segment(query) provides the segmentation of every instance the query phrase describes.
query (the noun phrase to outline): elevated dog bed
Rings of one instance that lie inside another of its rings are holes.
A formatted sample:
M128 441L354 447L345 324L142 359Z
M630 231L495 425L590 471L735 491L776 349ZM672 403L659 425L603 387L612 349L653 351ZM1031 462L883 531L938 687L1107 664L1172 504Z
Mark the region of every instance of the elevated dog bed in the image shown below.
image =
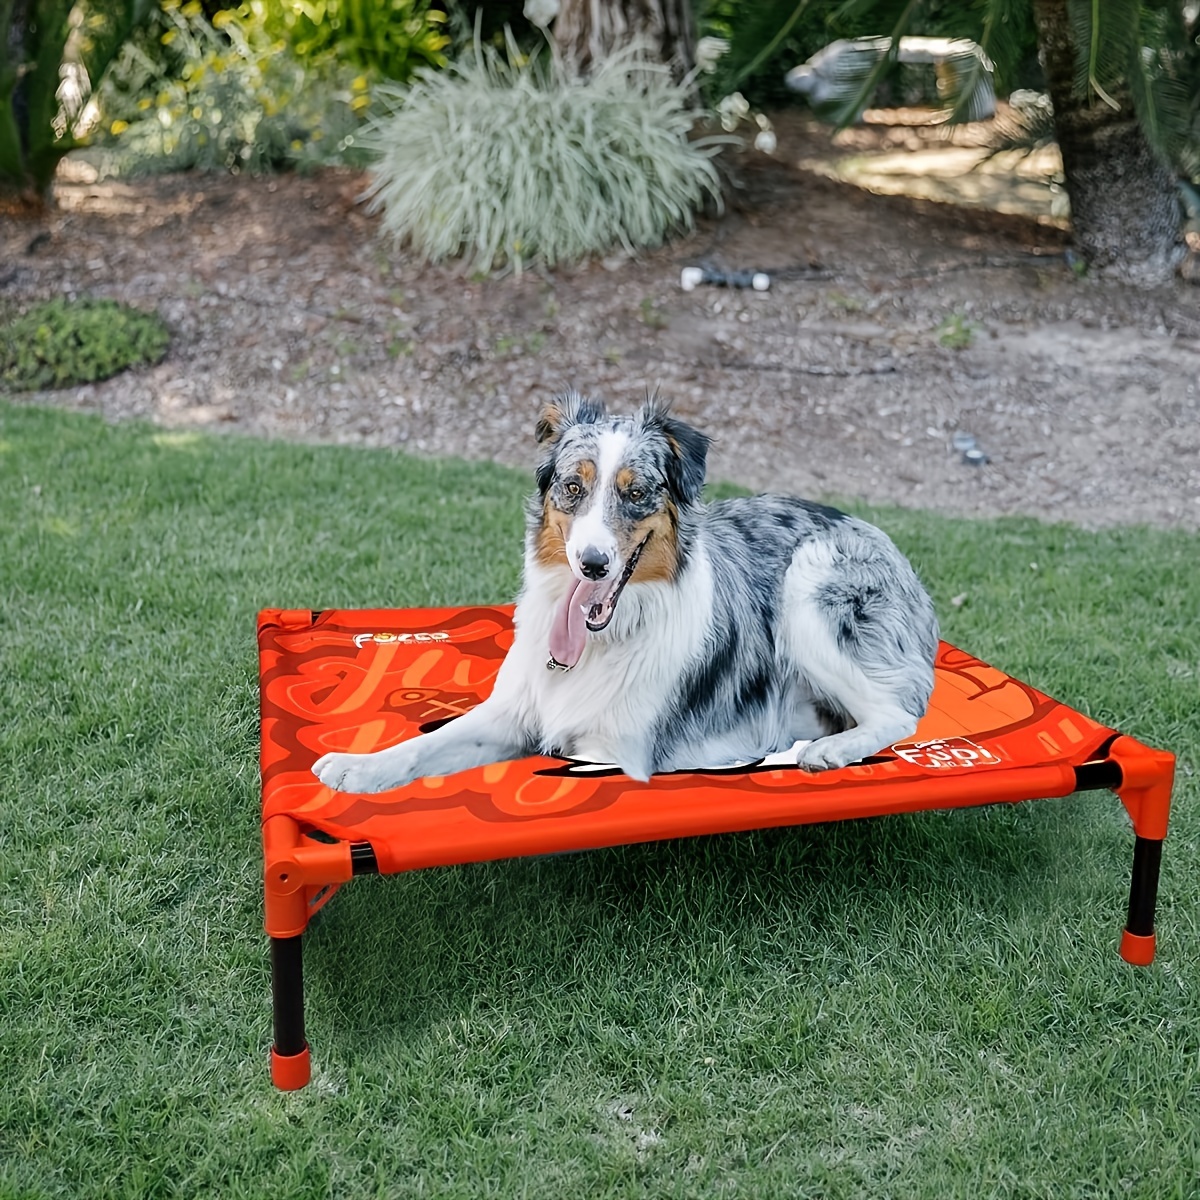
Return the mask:
M1112 789L1134 822L1135 842L1130 902L1119 953L1129 962L1148 966L1154 956L1154 916L1162 841L1166 834L1175 759L1104 726L943 642L938 653L934 697L914 739L840 770L812 775L777 759L726 770L660 775L641 785L610 766L537 757L500 763L370 796L334 793L311 774L312 762L328 751L365 752L387 746L464 713L486 696L512 639L512 608L481 607L427 610L264 611L259 618L266 929L271 939L274 1004L273 1080L280 1089L301 1088L310 1078L310 1057L304 1031L301 945L307 923L338 887L353 876L706 834L1068 795L1078 790Z

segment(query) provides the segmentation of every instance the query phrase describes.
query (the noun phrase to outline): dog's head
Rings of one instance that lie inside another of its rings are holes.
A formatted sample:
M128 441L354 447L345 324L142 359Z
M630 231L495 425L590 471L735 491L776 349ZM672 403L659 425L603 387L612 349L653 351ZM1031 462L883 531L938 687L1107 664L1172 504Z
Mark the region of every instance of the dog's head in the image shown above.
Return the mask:
M607 627L625 583L674 579L680 567L680 515L699 501L704 482L709 438L669 415L668 405L653 397L631 416L608 416L602 403L572 392L553 401L542 413L536 428L543 452L537 471L538 492L533 545L535 559L544 565L567 564L578 582L579 600L588 611L587 627L594 632Z

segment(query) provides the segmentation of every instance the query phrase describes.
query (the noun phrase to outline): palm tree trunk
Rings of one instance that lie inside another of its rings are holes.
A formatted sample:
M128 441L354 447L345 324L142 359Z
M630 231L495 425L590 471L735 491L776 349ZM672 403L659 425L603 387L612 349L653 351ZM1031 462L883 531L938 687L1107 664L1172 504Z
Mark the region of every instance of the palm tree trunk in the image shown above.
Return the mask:
M36 214L43 209L44 198L34 185L28 170L28 91L24 73L26 69L29 17L27 0L0 0L0 213L10 216Z
M1076 60L1066 0L1034 0L1033 6L1043 66L1054 111L1054 118L1071 208L1074 243L1091 268L1141 287L1169 282L1185 253L1176 180L1170 167L1153 151L1138 122L1128 87L1109 89L1117 109L1093 95L1081 96L1075 89Z
M553 36L563 60L581 72L636 39L642 39L652 57L671 66L676 79L681 79L693 68L695 59L695 24L691 0L563 0L553 26Z

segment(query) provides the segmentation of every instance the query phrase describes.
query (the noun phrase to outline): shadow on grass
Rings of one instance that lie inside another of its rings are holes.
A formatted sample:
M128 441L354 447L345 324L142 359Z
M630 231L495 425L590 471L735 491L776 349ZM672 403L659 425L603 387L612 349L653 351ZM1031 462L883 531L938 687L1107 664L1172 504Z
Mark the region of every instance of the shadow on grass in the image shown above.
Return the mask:
M337 897L312 926L309 979L316 1013L328 1006L339 1014L334 1039L360 1045L417 1037L501 994L518 1004L595 1010L598 978L615 990L641 994L639 977L673 976L676 986L714 987L777 970L828 977L856 970L859 957L885 944L888 968L902 973L915 955L952 961L965 941L989 937L997 927L1015 928L1014 942L1034 935L1060 905L1052 896L1066 859L1083 859L1096 829L1079 820L1078 805L1117 804L1115 797L1078 797L1044 802L755 831L416 872L389 880L359 880ZM1115 820L1110 829L1112 851L1081 886L1111 892L1109 909L1096 913L1101 935L1116 935L1125 881L1112 871L1121 839ZM643 998L662 1006L662 981ZM658 1019L631 1009L628 1020Z

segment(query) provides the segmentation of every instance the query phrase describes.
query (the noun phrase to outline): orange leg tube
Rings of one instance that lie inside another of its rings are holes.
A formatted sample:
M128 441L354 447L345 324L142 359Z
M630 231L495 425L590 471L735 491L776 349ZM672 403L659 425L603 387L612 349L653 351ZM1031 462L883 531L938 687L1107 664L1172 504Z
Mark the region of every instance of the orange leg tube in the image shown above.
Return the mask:
M1156 948L1154 924L1163 841L1167 835L1175 763L1174 756L1168 752L1152 749L1127 736L1120 736L1111 744L1110 755L1120 766L1121 783L1117 791L1134 824L1135 845L1128 916L1120 947L1121 956L1132 965L1148 966L1153 962Z

